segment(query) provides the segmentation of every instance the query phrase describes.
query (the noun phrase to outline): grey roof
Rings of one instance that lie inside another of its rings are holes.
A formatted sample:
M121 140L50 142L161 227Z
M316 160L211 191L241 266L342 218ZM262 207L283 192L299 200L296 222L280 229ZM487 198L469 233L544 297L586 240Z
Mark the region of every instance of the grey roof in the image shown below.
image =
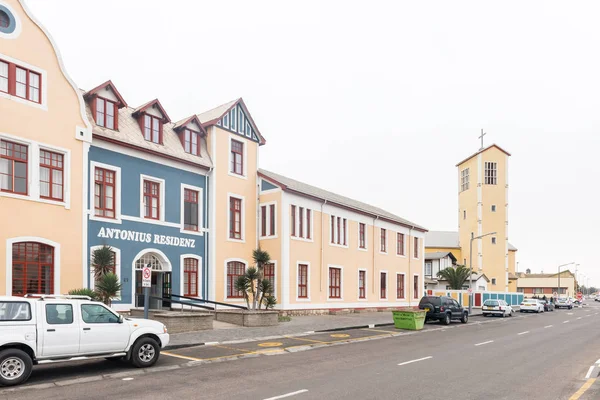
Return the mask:
M365 213L385 219L406 226L414 227L419 230L426 231L426 228L420 226L412 222L377 207L331 192L298 181L263 169L259 169L259 173L271 180L284 186L282 189L289 190L303 194L321 199Z
M86 110L90 121L93 127L93 133L99 137L103 137L109 140L122 142L126 145L132 145L139 148L148 150L185 161L185 162L197 164L198 166L208 168L212 167L212 162L207 150L206 140L202 137L201 150L201 155L198 156L186 153L177 133L173 129L174 123L167 123L163 124L163 144L158 144L145 140L138 121L132 116L134 109L130 107L124 107L118 110L118 131L109 129L96 125L89 104L86 104Z
M426 233L425 240L425 247L436 248L455 248L460 249L461 247L459 241L459 233L455 231L430 231ZM513 251L519 250L509 242L508 245L508 250Z
M196 115L202 124L209 122L213 120L218 119L230 109L239 99L235 99L212 109Z
M437 260L447 257L445 256L449 256L456 261L456 259L452 253L450 252L434 252L430 253L426 253L425 256L425 260Z

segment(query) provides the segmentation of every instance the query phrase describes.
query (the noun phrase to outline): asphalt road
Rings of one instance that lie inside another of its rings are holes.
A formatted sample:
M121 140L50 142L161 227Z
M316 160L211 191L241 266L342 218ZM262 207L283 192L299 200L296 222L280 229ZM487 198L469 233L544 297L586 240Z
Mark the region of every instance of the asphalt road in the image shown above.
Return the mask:
M478 399L569 399L585 384L580 400L600 398L600 383L593 379L585 379L589 368L600 359L600 308L593 303L588 308L556 311L552 313L517 315L513 318L474 318L467 324L453 324L448 328L427 330L409 335L324 347L307 351L221 362L131 376L126 378L116 377L61 387L55 386L43 389L24 389L13 392L0 390L0 399L14 400L35 398L54 399L101 399L110 398L147 399L275 399L287 395L293 399ZM173 364L183 359L163 355L164 363ZM51 372L58 376L64 367L55 366ZM102 368L107 362L96 362L95 366Z

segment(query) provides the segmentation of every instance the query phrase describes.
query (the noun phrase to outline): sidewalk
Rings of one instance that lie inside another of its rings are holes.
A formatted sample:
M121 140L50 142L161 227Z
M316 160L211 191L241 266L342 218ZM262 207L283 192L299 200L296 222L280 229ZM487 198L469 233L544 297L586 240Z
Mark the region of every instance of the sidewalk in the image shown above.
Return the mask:
M261 340L283 336L304 334L308 332L318 332L353 329L393 325L392 312L374 312L337 315L293 316L290 322L280 322L278 326L264 327L245 327L214 321L214 329L210 330L172 334L168 348L186 347L206 344L221 343L233 341L244 341ZM473 309L472 317L481 316L481 309Z

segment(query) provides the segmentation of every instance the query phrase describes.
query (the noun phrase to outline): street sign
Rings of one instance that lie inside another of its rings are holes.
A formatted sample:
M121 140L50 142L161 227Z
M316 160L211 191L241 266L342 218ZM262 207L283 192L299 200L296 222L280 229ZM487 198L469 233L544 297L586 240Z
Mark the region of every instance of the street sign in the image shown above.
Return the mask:
M147 267L143 267L142 272L142 287L145 287L150 288L151 286L151 268Z
M577 294L577 298L580 300L581 300L583 296L582 292L578 292Z
M470 294L472 294L472 290L470 287L468 290L469 295Z

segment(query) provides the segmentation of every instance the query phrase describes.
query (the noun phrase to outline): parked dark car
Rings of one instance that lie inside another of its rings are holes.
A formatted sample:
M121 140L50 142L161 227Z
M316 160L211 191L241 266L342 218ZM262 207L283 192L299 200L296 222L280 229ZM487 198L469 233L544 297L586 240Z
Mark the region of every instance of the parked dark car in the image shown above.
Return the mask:
M462 307L457 301L450 297L442 296L425 296L420 300L419 309L424 310L427 312L425 321L437 320L446 325L450 324L451 320L459 320L463 323L468 323L468 310Z
M541 301L544 305L544 311L553 311L555 310L555 306L554 303L545 300L541 300Z

